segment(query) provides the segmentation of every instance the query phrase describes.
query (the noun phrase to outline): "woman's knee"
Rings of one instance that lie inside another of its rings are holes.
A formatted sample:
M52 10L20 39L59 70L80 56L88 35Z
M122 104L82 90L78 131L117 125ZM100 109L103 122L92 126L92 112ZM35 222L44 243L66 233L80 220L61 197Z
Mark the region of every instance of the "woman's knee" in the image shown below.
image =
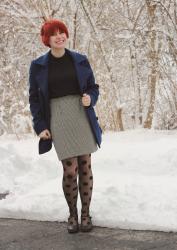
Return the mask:
M72 178L77 176L78 170L78 168L77 159L67 159L63 161L62 160L63 166L64 174L68 176L68 178Z

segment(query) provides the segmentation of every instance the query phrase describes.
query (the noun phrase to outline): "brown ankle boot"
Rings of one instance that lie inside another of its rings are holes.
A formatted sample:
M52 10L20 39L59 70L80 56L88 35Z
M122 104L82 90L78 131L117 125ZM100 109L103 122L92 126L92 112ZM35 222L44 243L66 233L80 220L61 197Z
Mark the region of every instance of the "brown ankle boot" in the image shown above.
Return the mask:
M91 216L87 215L81 215L81 220L80 231L84 232L88 232L92 230L93 227L91 218L93 218Z
M69 233L75 233L79 231L78 216L76 215L70 215L68 218L68 220L67 229Z

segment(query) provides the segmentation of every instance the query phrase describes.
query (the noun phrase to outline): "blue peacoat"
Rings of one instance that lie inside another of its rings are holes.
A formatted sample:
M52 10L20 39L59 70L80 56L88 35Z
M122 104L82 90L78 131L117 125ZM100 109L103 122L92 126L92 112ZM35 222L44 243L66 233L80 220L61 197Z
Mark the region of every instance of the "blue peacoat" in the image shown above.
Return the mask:
M48 67L49 51L31 62L29 73L29 80L28 84L29 88L29 99L30 109L32 117L34 131L35 131L38 136L43 130L48 129L51 133L50 126L50 119L51 115L50 106L50 102L48 90ZM100 147L102 139L102 130L98 122L98 118L95 112L94 107L98 99L99 93L99 85L95 83L94 75L88 60L86 56L71 50L67 49L66 50L71 56L73 60L78 80L80 91L80 97L85 93L89 94L91 98L91 102L90 106L84 106L90 125L96 141L99 147ZM52 147L52 139L45 139L39 138L39 154L47 153Z

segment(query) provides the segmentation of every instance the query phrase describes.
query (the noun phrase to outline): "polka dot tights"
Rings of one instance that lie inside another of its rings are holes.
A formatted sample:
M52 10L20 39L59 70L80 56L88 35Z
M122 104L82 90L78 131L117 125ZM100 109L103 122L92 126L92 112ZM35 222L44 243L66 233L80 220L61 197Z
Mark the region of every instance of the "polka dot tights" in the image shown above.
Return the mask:
M89 208L91 200L93 185L93 177L91 167L91 154L87 154L62 160L63 170L63 178L62 185L64 193L69 209L70 214L72 215L76 215L77 213L77 207L78 189L79 191L81 200L82 207L81 211L81 215L85 216L89 215ZM79 174L79 181L77 184L77 177ZM78 188L79 185L79 189Z

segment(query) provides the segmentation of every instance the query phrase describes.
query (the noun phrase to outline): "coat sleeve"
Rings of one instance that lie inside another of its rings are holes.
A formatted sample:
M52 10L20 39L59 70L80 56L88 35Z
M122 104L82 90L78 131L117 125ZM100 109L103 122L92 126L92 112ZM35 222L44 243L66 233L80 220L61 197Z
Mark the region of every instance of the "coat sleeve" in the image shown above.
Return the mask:
M35 65L32 60L29 71L29 81L28 85L29 89L29 99L30 109L32 117L33 126L34 130L38 136L43 130L47 129L47 125L44 119L43 119L41 110L39 97L38 92L38 87L35 80L35 74L36 70L35 69Z
M98 99L99 93L99 85L95 83L95 78L93 72L93 71L89 62L88 58L86 56L86 62L87 66L90 70L91 73L90 74L87 81L87 86L86 93L90 95L91 99L91 101L90 106L86 106L89 107L87 108L95 106Z

